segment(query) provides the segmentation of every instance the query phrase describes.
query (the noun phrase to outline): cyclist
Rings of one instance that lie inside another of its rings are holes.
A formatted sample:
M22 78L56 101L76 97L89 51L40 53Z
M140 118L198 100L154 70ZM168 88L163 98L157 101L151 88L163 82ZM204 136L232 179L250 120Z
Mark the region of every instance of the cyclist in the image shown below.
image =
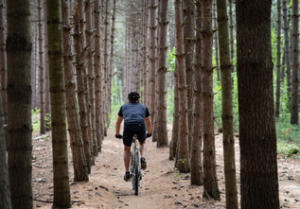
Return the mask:
M124 176L124 180L126 181L130 180L131 176L129 171L130 157L130 148L132 143L133 135L136 134L138 135L138 139L140 146L139 150L141 155L141 168L146 170L147 164L145 158L146 145L145 144L146 138L151 136L152 127L149 112L147 107L139 103L140 95L136 92L132 92L128 94L128 98L129 102L121 106L119 111L117 120L116 125L116 132L115 137L120 139L123 138L124 150L124 163L126 172ZM123 120L124 118L124 122L123 137L120 133L120 126ZM146 129L145 125L146 123L148 133L146 135Z

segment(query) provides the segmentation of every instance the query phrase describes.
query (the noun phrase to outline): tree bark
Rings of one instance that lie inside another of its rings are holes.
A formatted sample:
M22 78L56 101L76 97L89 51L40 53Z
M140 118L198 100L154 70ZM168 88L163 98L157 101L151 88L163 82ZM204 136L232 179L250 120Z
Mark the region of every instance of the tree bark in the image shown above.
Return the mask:
M47 23L48 39L49 71L51 106L52 118L51 116L52 132L52 145L53 163L54 185L54 189L53 208L71 208L70 188L69 184L68 161L67 141L66 122L66 117L65 88L63 62L62 33L62 23L61 0L47 0Z
M157 80L158 75L158 71L157 69L159 68L158 63L158 59L160 56L160 52L158 44L159 44L160 32L159 21L160 23L160 1L162 0L157 0L158 7L157 18L157 27L155 40L156 42L155 48L156 52L155 63L155 75L154 77L155 89L154 108L153 116L152 137L152 142L156 142L158 139L158 116L157 112L158 92L158 78Z
M281 60L282 65L281 72L281 77L280 75L281 79L281 82L284 82L285 76L285 53L282 53L282 62Z
M44 52L46 53L43 53L44 57L44 63L45 81L45 98L44 96L45 102L45 131L50 131L51 129L51 122L50 124L51 118L51 113L50 100L49 77L49 70L48 51L48 43L47 45L48 39L47 26L47 22L45 22L44 25L44 35L45 39L44 44ZM46 0L43 7L44 17L45 21L47 19L47 15Z
M7 77L5 49L5 17L4 0L2 0L0 4L0 49L0 59L1 87L2 106L4 119L4 124L7 124Z
M176 43L175 36L176 36L175 31L175 20L174 22L173 16L175 16L174 12L173 14L172 12L172 10L170 10L170 13L172 13L170 16L173 18L170 21L169 28L169 33L168 37L169 35L170 50L173 51L173 47L174 49Z
M131 81L130 80L131 86L131 92L139 92L139 85L138 66L138 53L139 49L138 42L138 30L137 23L138 25L137 19L137 15L138 14L134 13L132 14L131 15L131 29L132 33L131 42L131 58L132 62L131 75L130 77ZM132 3L131 7L131 11L136 11L137 9L137 7Z
M93 59L94 57L94 42L92 32L93 34L92 21L92 3L90 0L86 0L84 10L86 23L85 24L85 33L86 41L85 45L87 65L88 74L87 78L88 84L88 91L89 96L88 103L90 127L90 135L91 149L92 153L94 156L98 156L98 143L96 137L96 129L95 124L96 126L95 109L95 80ZM93 160L93 165L95 164L94 161L94 157Z
M109 68L109 76L108 81L109 79L108 88L108 98L109 114L111 114L111 106L112 102L111 97L112 80L113 67L114 57L114 42L115 30L115 26L116 8L116 0L113 0L113 9L112 18L111 33L111 37L110 42L111 40L111 46ZM110 121L109 122L110 124ZM109 124L108 125L109 127Z
M187 96L186 73L186 64L185 59L184 42L184 38L182 24L182 14L183 8L182 4L180 0L175 0L175 9L176 39L176 55L178 71L178 84L179 106L179 123L178 144L178 148L177 167L180 172L185 173L190 172L190 166L188 140L188 123L187 100Z
M221 80L219 66L219 51L218 34L217 18L217 14L216 1L218 0L213 0L213 18L214 30L217 30L214 33L214 39L215 55L216 64L217 80L219 81Z
M88 121L87 123L88 118L86 101L85 96L85 92L86 90L84 84L85 68L84 63L84 59L83 42L84 44L83 35L83 4L82 0L77 0L75 5L73 14L74 16L74 35L73 33L74 41L74 48L76 56L75 57L76 76L77 82L77 91L79 108L80 116L80 122L82 137L84 144L84 148L86 160L87 161L88 173L92 172L91 171L91 160L90 139L88 131Z
M173 160L177 153L178 143L179 117L179 106L178 83L178 68L176 63L175 65L175 70L174 75L175 79L174 92L174 104L173 121L172 132L172 136L170 144L170 153L169 160ZM177 64L177 61L176 62Z
M37 34L34 32L33 33L33 47L31 57L31 74L31 78L32 94L32 100L31 109L34 110L35 110L35 106L36 92L36 70L35 66L36 62L36 56L35 58L36 52L36 44L37 46L36 38ZM32 28L33 30L31 31L36 31L34 30L36 29Z
M194 119L194 82L195 84L194 77L194 68L193 63L194 59L195 37L194 33L195 23L195 6L192 1L188 0L189 1L183 1L183 17L185 21L184 28L183 26L184 40L184 47L186 55L185 57L186 67L186 82L188 85L187 93L187 97L188 101L187 100L188 108L187 106L188 114L188 138L189 150L191 150L191 148L193 137L194 125L193 127Z
M8 163L9 175L12 203L12 208L17 209L21 207L24 209L32 209L33 205L32 198L32 134L31 111L31 52L32 48L31 37L31 27L30 0L25 0L21 1L17 0L7 1L7 37L6 41L7 63L7 99L8 103L7 107L8 113L7 134L8 138ZM16 63L16 57L18 60Z
M34 101L33 99L34 107L34 111L37 109L35 108L40 109L38 108L39 100L39 96L38 98L39 92L37 91L38 87L37 76L39 68L38 67L38 47L37 49L38 43L38 28L37 26L35 30L35 34L34 55L34 61L35 59L34 66L34 80L33 85L34 83L33 89L34 89L32 93L34 94Z
M192 150L190 151L191 155L191 185L203 185L203 171L201 155L202 140L203 132L203 100L202 96L203 86L203 75L201 71L201 59L202 61L201 54L202 36L201 32L202 26L202 4L200 1L196 1L197 14L196 27L196 45L195 68L195 86L194 91L195 99L194 122L194 129L192 145Z
M291 98L291 82L290 73L291 69L290 62L289 43L289 37L288 33L289 29L288 19L287 10L287 0L283 0L283 10L284 28L284 34L285 42L284 46L286 66L286 70L287 78L286 76L287 82L287 90L288 100L287 105L288 109L290 108Z
M5 46L5 35L6 37L5 30L5 0L2 0L0 3L0 64L1 92L2 101L1 105L3 112L4 121L3 122L6 126L7 124L7 70L6 66L7 67L6 63L7 63L6 59ZM5 140L8 139L5 126L4 127ZM6 142L7 145L7 141L6 140Z
M166 84L167 62L167 51L168 47L166 42L167 34L167 28L168 22L167 18L168 4L168 0L160 1L160 11L159 16L160 14L159 22L160 34L158 47L160 56L158 58L158 75L157 84L158 90L157 107L157 115L160 117L157 117L157 136L158 134L157 143L157 147L161 147L168 146L167 125L166 99Z
M274 209L279 208L278 180L277 165L276 135L274 109L273 82L273 71L271 41L271 1L266 1L255 0L251 1L236 1L237 30L237 65L239 109L240 133L241 188L241 208Z
M280 112L280 93L281 75L281 0L278 0L277 3L277 65L276 63L277 68L277 72L276 91L276 100L275 117L278 118L279 118Z
M45 100L44 94L45 96L44 89L44 71L43 48L43 44L42 25L43 27L42 20L42 9L41 0L38 0L38 25L39 31L38 29L39 37L39 93L40 113L40 134L44 134L46 132L45 127L45 105L44 98Z
M70 143L72 151L72 155L74 171L74 181L88 181L88 171L84 149L81 130L80 125L78 110L78 106L76 98L76 88L74 80L72 64L72 60L71 45L69 33L71 29L69 23L69 16L68 12L69 10L69 6L68 0L62 0L61 2L62 8L63 32L64 66L65 85L66 93L66 109L68 124L68 129L70 137Z
M124 103L128 102L127 101L126 96L128 95L129 89L129 71L130 67L129 54L129 40L130 38L129 31L128 18L126 18L126 23L128 23L124 26L126 27L125 30L125 69L126 67L125 74L125 88Z
M81 11L83 12L83 16L85 17L83 25L84 35L84 55L86 66L85 64L85 69L83 72L83 80L85 91L85 92L84 96L86 101L87 117L87 124L88 132L90 143L89 143L91 155L91 165L95 165L94 152L94 140L93 131L92 110L93 110L92 95L90 95L90 92L92 83L89 78L94 76L90 74L92 66L92 55L90 51L91 51L91 35L89 31L91 31L91 12L89 11L90 5L90 0L84 0L83 3L84 6Z
M7 165L6 156L6 143L5 138L4 125L2 108L0 105L0 189L1 187L0 194L0 208L6 209L10 209L12 208L11 201L11 197L9 181L9 177ZM1 6L0 11L2 7L3 9L3 2L1 2ZM2 99L0 96L0 104L2 104ZM0 23L4 23L1 20ZM0 16L1 18L1 14L0 12Z
M149 55L148 60L149 58L148 83L148 92L149 96L148 99L148 106L149 110L152 120L152 124L154 124L155 98L155 64L156 52L155 48L156 48L155 36L156 26L155 15L157 6L155 4L155 0L149 0Z
M229 44L228 21L227 9L226 0L216 0L217 4L218 28L219 35L220 55L221 84L222 88L222 120L223 142L223 150L224 166L226 198L226 209L238 209L237 189L236 182L235 150L235 145L233 127L233 112L232 89L232 81L231 77L232 65L230 58Z
M297 0L293 0L292 9L292 24L293 28L292 45L292 89L291 114L291 118L290 120L291 124L298 124L299 120L299 68L299 19L298 21L299 15L299 4Z
M104 57L104 85L103 90L105 94L104 106L104 115L105 127L104 127L106 131L104 132L107 132L108 114L108 101L107 103L108 97L108 75L109 71L108 64L108 24L109 26L108 17L108 6L109 0L105 0L104 13L105 13L104 16L104 38L103 40L104 44L103 48L104 52L103 51Z
M230 53L231 61L233 64L234 56L234 44L233 29L234 28L233 21L232 3L232 0L229 0L229 19L230 27L229 25L230 31ZM232 71L234 71L234 65L232 65Z
M103 135L104 137L107 136L106 123L105 124L106 119L105 108L106 95L104 87L106 85L105 80L104 64L104 28L105 8L104 3L105 5L105 0L101 0L100 2L100 6L101 16L100 14L101 19L100 23L101 33L100 45L101 53L101 66L102 78L101 83L102 95L101 100L102 98L102 109L101 109L103 117L102 118L103 130Z
M147 60L148 52L147 48L148 42L147 43L148 33L148 29L147 25L148 19L148 8L147 6L148 0L144 0L143 3L144 12L143 15L143 37L142 35L143 43L143 55L142 53L143 59L143 66L142 64L143 72L143 100L145 101L143 101L145 105L148 105L147 94L148 96L148 83L147 79L148 75L148 69Z
M101 66L101 62L100 41L100 35L101 37L100 28L100 15L99 0L94 1L94 20L93 22L95 31L94 34L95 47L94 52L95 54L94 59L94 63L95 85L95 97L96 119L96 135L98 143L98 151L100 151L101 153L102 142L104 138L103 129L104 131L103 118L102 105L103 101L102 100L103 96L102 87L101 89L103 73Z
M219 200L220 196L216 174L215 149L214 124L213 99L213 78L212 55L212 43L213 39L212 20L212 0L204 0L202 10L203 14L202 25L202 45L201 43L202 51L201 55L202 61L203 87L202 95L203 101L203 133L204 147L203 151L204 183L204 191L203 195L206 199L210 197Z

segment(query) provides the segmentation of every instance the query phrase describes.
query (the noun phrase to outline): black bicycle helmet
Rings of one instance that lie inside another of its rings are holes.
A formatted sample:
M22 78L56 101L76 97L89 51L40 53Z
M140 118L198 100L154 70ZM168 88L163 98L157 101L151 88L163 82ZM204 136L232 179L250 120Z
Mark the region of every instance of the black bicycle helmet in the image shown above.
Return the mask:
M130 102L135 102L139 100L140 96L138 92L131 92L128 94L128 98Z

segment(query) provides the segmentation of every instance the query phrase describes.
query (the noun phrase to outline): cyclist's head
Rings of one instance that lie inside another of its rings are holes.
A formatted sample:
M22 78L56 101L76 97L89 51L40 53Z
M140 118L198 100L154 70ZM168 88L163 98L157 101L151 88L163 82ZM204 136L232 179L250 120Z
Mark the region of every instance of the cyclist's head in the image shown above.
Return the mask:
M131 92L128 94L128 98L130 102L137 102L139 100L140 96L138 92Z

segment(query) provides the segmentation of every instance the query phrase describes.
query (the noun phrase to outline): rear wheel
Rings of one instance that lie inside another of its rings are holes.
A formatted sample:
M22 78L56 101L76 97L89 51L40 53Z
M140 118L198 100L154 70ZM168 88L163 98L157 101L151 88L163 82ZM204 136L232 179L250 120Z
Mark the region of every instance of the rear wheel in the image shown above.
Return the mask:
M131 163L131 171L132 179L131 177L132 185L133 190L135 190L135 161L134 156L132 156Z
M135 180L134 178L135 182L135 186L134 188L135 192L135 195L138 195L139 181L139 174L138 163L139 162L135 163ZM138 157L137 160L138 162Z

